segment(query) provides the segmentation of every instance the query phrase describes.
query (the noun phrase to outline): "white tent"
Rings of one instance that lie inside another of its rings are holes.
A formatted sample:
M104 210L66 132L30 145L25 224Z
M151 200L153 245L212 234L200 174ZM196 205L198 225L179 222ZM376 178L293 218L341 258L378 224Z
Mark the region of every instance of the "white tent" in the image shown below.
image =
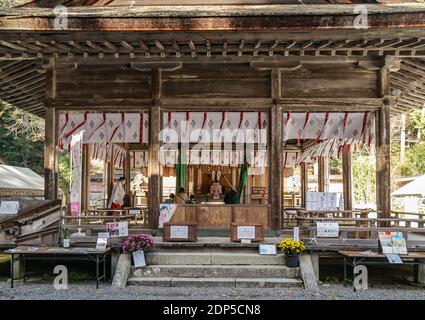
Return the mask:
M0 195L3 196L18 195L39 196L43 196L44 192L44 181L43 177L37 174L29 168L25 168L21 167L5 165L0 165Z
M397 196L399 197L408 196L425 197L425 175L423 175L414 179L414 180L393 192L391 196Z

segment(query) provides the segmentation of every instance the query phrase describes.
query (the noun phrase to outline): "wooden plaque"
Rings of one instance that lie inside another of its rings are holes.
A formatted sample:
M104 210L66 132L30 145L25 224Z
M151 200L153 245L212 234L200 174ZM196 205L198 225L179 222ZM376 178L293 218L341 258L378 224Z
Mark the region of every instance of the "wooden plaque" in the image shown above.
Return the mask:
M176 223L168 222L163 224L163 241L180 242L192 242L197 241L197 224L192 222L182 223Z
M264 241L264 228L262 224L254 223L245 223L239 222L241 223L232 223L230 232L231 236L231 241L236 242L240 242L242 238L243 239L249 239L254 242L255 241Z

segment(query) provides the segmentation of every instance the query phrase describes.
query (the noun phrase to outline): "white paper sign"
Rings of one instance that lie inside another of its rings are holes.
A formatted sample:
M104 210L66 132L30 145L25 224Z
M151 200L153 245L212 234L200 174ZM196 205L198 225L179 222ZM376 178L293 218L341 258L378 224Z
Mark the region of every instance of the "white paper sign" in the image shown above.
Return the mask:
M106 249L108 238L97 238L96 249L101 250L102 250Z
M133 256L134 264L136 268L141 267L147 266L146 265L145 256L143 251L135 251L137 252L133 252Z
M330 238L339 237L339 225L338 223L330 222L317 222L317 237Z
M133 215L140 216L141 212L141 210L139 209L129 209L128 211L129 215Z
M187 239L188 237L188 226L170 226L170 238Z
M293 230L293 239L296 241L300 241L299 231L299 227L294 227Z
M277 254L276 245L266 244L260 244L259 247L259 254L262 255L275 255Z
M98 238L109 238L109 233L107 232L99 232L98 234Z
M385 254L385 255L387 258L389 262L389 263L394 264L403 264L403 262L399 255L397 254Z
M240 239L254 239L255 237L255 226L238 226L237 229L237 238Z
M19 201L1 201L0 208L0 214L17 214L19 210Z

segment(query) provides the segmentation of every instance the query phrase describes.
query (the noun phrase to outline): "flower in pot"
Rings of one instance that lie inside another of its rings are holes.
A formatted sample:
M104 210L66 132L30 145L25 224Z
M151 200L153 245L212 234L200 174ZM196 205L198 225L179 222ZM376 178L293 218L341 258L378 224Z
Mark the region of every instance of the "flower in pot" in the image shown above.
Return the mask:
M305 247L303 242L301 241L297 241L291 238L287 239L284 239L279 242L278 247L281 251L281 252L285 254L286 264L287 267L298 267L299 265L299 254L305 250Z
M128 236L124 243L123 248L123 253L132 253L135 266L138 267L146 266L144 254L150 251L154 246L154 242L152 237L146 234L140 233L141 234L136 234Z

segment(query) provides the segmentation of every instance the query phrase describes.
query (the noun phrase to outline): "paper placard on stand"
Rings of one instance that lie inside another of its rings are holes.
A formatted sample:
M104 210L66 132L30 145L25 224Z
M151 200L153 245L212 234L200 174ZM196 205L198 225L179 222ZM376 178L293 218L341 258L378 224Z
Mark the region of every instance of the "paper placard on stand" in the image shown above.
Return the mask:
M251 243L251 239L241 239L241 243L246 244L250 244Z
M18 213L19 209L19 201L1 201L0 206L0 214L9 214L13 215Z
M260 244L259 247L259 254L262 255L276 255L277 253L276 245L272 244Z
M339 224L334 222L317 222L316 226L317 228L317 232L316 236L318 237L325 238L334 238L339 237Z
M137 251L132 253L133 256L134 264L136 268L141 267L145 267L146 265L145 256L143 251Z
M188 226L181 226L173 225L171 226L170 227L170 238L177 239L188 239Z
M254 239L255 237L255 226L238 226L237 229L237 238L240 239Z
M108 238L97 238L96 247L97 250L102 250L106 249Z

